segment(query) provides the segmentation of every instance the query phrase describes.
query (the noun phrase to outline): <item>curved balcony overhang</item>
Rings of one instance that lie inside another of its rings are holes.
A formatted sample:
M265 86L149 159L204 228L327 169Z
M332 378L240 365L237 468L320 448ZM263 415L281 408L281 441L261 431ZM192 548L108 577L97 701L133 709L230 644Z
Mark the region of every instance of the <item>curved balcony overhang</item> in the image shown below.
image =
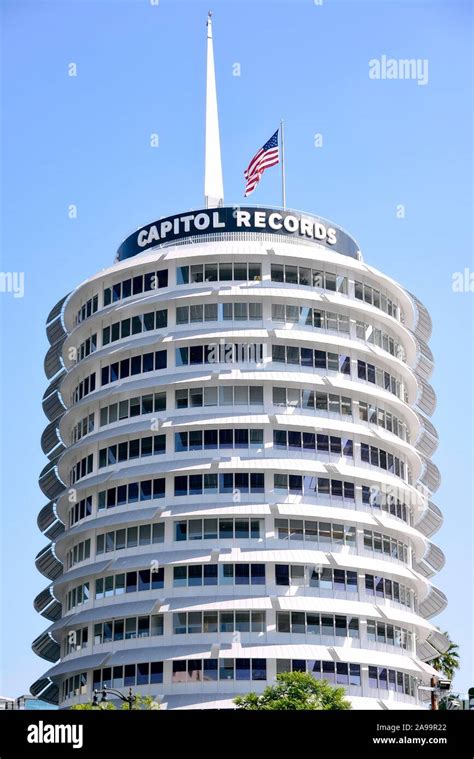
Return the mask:
M102 290L102 288L112 282L119 281L122 273L127 276L129 270L146 269L148 265L163 267L163 265L183 259L210 257L215 259L217 250L219 256L228 255L244 255L262 259L269 258L276 262L282 257L297 258L311 262L319 262L327 264L329 260L340 269L344 269L349 276L365 275L365 279L371 279L375 287L384 288L394 300L398 300L405 315L408 326L414 325L416 318L416 307L413 299L407 291L391 278L374 268L359 260L331 251L313 241L309 244L290 242L273 237L271 241L264 242L263 235L255 236L255 241L265 243L257 246L249 244L249 239L236 240L234 236L228 240L221 239L205 242L197 238L192 245L167 244L148 249L139 256L116 262L111 266L98 272L80 285L70 295L64 311L64 321L69 331L73 328L75 314L83 301Z
M48 380L55 376L58 372L64 368L64 365L62 359L62 349L66 336L64 336L55 343L51 345L46 354L44 361L44 372Z
M62 313L63 307L66 301L70 294L64 296L53 306L46 319L46 325L48 325L52 322L55 321L58 316Z
M394 475L388 474L384 471L344 464L327 464L316 460L297 458L285 458L283 468L281 458L241 458L237 460L229 456L212 459L208 458L183 456L179 461L176 457L168 460L151 461L139 465L131 464L95 475L89 475L81 479L75 486L78 492L107 483L110 487L120 484L122 480L164 474L179 474L187 471L192 474L203 473L223 473L234 471L280 473L284 471L292 474L346 479L358 485L364 485L376 487L383 492L392 494L396 493L399 498L410 503L417 514L424 508L424 496L415 488ZM179 500L175 503L179 507ZM310 499L309 494L305 499Z
M445 556L443 552L439 547L432 543L429 542L427 552L417 564L416 569L419 573L428 578L431 577L442 569L445 563Z
M45 537L46 537L54 543L56 542L59 536L65 532L65 527L63 523L58 519L51 527L44 532Z
M57 705L59 701L59 689L57 684L53 683L51 679L47 677L42 677L33 683L30 687L31 694L37 698L53 705Z
M68 530L62 533L56 542L55 549L60 556L67 551L66 546L77 537L83 535L92 531L96 531L113 526L127 525L130 523L136 523L152 521L163 513L163 509L156 504L154 507L138 509L131 513L129 508L121 513L104 515L96 518L90 518Z
M46 330L47 337L50 345L53 345L67 336L67 332L65 330L63 325L61 316L58 316L52 321L47 325Z
M168 661L193 657L205 658L223 658L244 656L250 658L264 658L275 659L286 655L287 658L332 660L365 665L380 665L420 676L426 675L430 668L410 657L403 655L380 652L374 649L339 647L305 644L273 645L275 644L241 646L240 643L224 643L211 648L208 643L171 646L167 645L147 647L146 651L148 660ZM131 664L140 662L143 657L143 648L132 649L75 657L55 665L46 672L44 677L55 680L65 674L69 675L91 669L98 668L105 665L110 666Z
M317 504L316 499L308 496L303 500L296 500L296 496L286 500L272 493L261 499L253 507L251 497L241 504L234 504L233 508L244 514L265 514L265 508L273 513L285 515L285 506L289 515L296 513L294 508L297 503L298 514L306 516L310 519L315 513L315 508L321 508L321 514L333 519L337 516L344 521L358 518L357 514L371 513L382 524L386 524L388 528L399 525L399 529L406 531L405 522L394 517L389 521L391 516L375 508L362 505L350 507L347 503L341 507L322 504L322 497ZM194 515L208 515L213 516L213 512L225 503L216 494L206 497L207 504L203 505L201 496L191 496L186 499L171 497L167 499L158 499L151 508L160 509L164 515L183 516L187 514ZM145 468L133 467L127 471L110 472L85 478L79 482L77 486L79 499L90 487L103 486L114 487L128 481L129 477L165 474L169 471L169 467L160 468L158 464L148 464ZM219 461L211 462L194 462L183 468L193 473L198 469L204 472L219 472ZM418 515L424 512L425 502L422 495L412 488L406 492ZM64 494L57 502L57 511L60 519L66 522L68 510L71 505ZM376 486L380 486L380 480L372 480L366 472L363 483ZM135 513L121 507L115 507L113 514L124 513L124 509L130 516ZM418 532L426 537L425 532L415 525ZM251 469L262 469L256 463ZM332 469L330 475L341 474ZM401 495L399 483L397 492ZM395 492L392 484L390 492ZM250 466L241 467L250 470ZM236 464L233 469L240 469Z
M88 475L80 479L75 486L78 491L107 483L116 484L120 479L152 475L180 473L188 471L194 474L199 473L236 471L241 470L247 471L286 472L293 474L337 477L341 477L354 482L356 486L361 484L376 485L387 488L387 492L397 492L411 499L413 503L421 507L423 503L423 497L413 486L409 485L400 478L376 467L370 468L342 463L327 463L314 459L284 457L284 466L282 467L282 457L274 456L266 458L260 458L254 454L247 458L241 457L237 460L231 456L202 457L201 452L198 451L196 456L184 455L180 457L157 455L154 461L147 460L140 464L130 463L121 466L105 467L101 473Z
M165 694L160 702L162 710L173 710L180 711L200 709L226 710L235 709L235 693L208 694L195 692L196 693L170 694ZM347 698L350 702L354 711L380 711L390 710L419 711L425 709L413 699L399 701L397 696L391 700L382 698L364 697L352 694L353 689L357 690L356 686L345 686ZM381 696L383 691L378 691ZM427 697L419 696L423 699Z
M37 519L37 523L40 530L50 541L55 541L57 537L63 533L65 529L64 523L60 520L57 514L56 505L55 501L50 501L39 512Z
M54 344L65 332L62 322L62 316L66 302L70 296L70 292L59 300L51 310L46 319L46 330L48 339L50 344Z
M422 413L428 416L432 416L436 408L436 395L432 387L428 383L421 379L419 381L419 393L416 401L416 405Z
M63 413L66 408L62 400L60 392L60 386L62 381L66 376L67 374L64 368L52 381L46 390L43 396L43 410L45 414L50 421L54 421L56 419Z
M429 459L424 461L423 473L419 479L422 484L432 493L436 492L440 486L441 482L441 476L438 467Z
M32 644L32 650L40 657L54 663L60 658L60 646L56 640L54 640L50 633L47 630L35 639Z
M69 585L70 583L83 580L89 577L103 573L103 572L112 570L116 564L111 558L106 560L93 562L89 562L73 569L71 569L63 573L60 578L53 583L55 593L62 592L63 588ZM151 560L148 554L144 558ZM156 555L154 557L156 560Z
M428 662L437 657L438 654L435 648L430 644L428 640L417 643L416 649L417 657L422 661Z
M430 633L427 638L428 643L434 651L434 655L435 657L446 652L450 648L451 642L448 636L440 631L438 628L434 628Z
M62 574L63 570L63 564L56 556L53 543L50 543L38 553L35 559L35 563L37 568L43 575L49 579L54 580Z
M62 675L67 674L72 674L85 671L85 670L98 668L105 664L108 659L110 659L110 654L104 653L98 654L91 654L60 662L48 670L43 677L51 679L53 681ZM154 649L147 649L147 656L150 652ZM141 651L141 655L143 658L143 652Z
M421 511L421 515L419 519L415 524L416 529L426 536L430 537L439 530L443 523L443 516L440 510L433 502L426 500L425 508Z
M55 549L59 557L64 555L70 543L78 537L100 530L127 524L153 521L159 515L163 520L181 518L212 517L218 512L219 516L267 516L295 518L295 504L275 503L254 504L238 503L219 500L218 503L204 505L200 502L176 507L163 506L156 503L148 508L140 508L131 512L128 507L117 507L102 516L87 519L63 533L56 542ZM380 510L364 511L351 510L330 506L302 503L298 505L297 517L354 524L363 528L381 530L387 534L401 540L409 538L413 544L417 558L424 556L429 542L419 531L402 521Z
M43 400L48 399L59 387L63 378L67 374L66 369L63 369L60 376L57 376L50 382L43 395Z
M431 586L422 576L403 564L364 556L329 553L301 548L279 549L258 548L254 549L226 548L212 550L211 548L197 549L184 548L179 550L137 554L95 562L88 562L63 574L53 583L55 592L59 592L70 584L106 572L118 572L144 568L158 559L162 565L185 565L198 561L205 563L250 562L260 562L269 564L280 563L318 565L335 568L364 571L385 576L389 575L406 582L415 589L419 596L428 594Z
M411 369L404 362L379 348L360 341L338 335L318 334L314 331L293 330L289 331L276 328L244 329L215 329L194 327L187 332L146 333L117 343L112 349L108 346L92 353L80 362L71 366L60 388L63 397L68 398L79 381L93 371L97 371L102 358L120 360L122 354L134 349L141 349L152 345L154 349L165 348L169 346L178 347L183 343L204 339L213 342L228 338L229 341L241 338L245 341L250 342L257 340L269 345L278 340L295 341L303 347L319 347L339 351L347 350L359 358L377 362L381 369L393 372L404 380L410 398L414 403L419 390L419 382ZM299 366L295 369L303 375L305 368ZM315 373L312 369L310 375Z
M54 501L50 501L40 511L37 519L37 523L40 530L50 541L55 541L57 537L63 533L65 529L63 522L58 517L56 511L56 505Z
M250 425L268 426L276 423L282 428L314 431L322 428L331 434L338 434L343 437L357 435L357 439L377 446L385 444L389 453L404 457L411 469L413 481L417 481L422 473L424 460L412 446L394 435L380 428L360 422L345 421L345 419L330 419L319 415L312 416L296 414L267 414L247 413L243 420L241 415L223 412L204 415L169 416L165 412L161 414L160 433L164 433L168 430L181 431L197 427L201 429L218 427ZM71 468L78 459L96 450L96 445L106 441L108 445L122 440L127 440L129 435L144 433L150 434L150 420L140 419L139 421L129 422L89 434L67 449L62 455L58 464L58 477L61 482L67 482ZM304 458L309 458L312 454L307 451L300 454L294 451L287 451L283 454L277 449L265 448L262 453L262 459L269 457L275 458L279 453L290 460L300 455ZM177 458L172 452L158 456L160 461ZM219 449L207 451L213 458ZM194 458L187 452L186 456L192 465ZM202 456L201 450L195 453Z
M420 428L418 436L415 440L415 448L426 458L430 458L435 452L438 446L438 434L433 424L423 415L419 412L418 416L420 423Z
M264 281L259 283L258 290L254 286L236 285L224 286L220 282L188 285L148 292L126 300L118 305L119 312L122 318L129 318L142 312L144 307L165 307L170 304L193 304L196 299L200 304L203 299L215 297L224 302L228 299L237 298L241 301L252 301L257 297L263 301L268 298L275 302L282 302L298 305L305 304L310 307L330 308L339 313L356 310L359 316L386 328L404 347L408 365L415 368L419 360L420 348L416 337L400 323L384 312L362 301L356 300L343 294L296 287ZM95 329L98 333L108 316L117 315L117 303L113 303L90 317L85 321L72 328L64 344L63 355L67 356L69 347L75 347L86 339ZM194 332L198 328L187 325L175 326L174 336L178 337L190 331ZM322 337L328 333L306 328L303 333ZM265 330L273 329L279 324L269 320L263 320ZM142 333L132 338L135 344L143 337ZM75 361L65 361L68 368L74 367ZM297 325L293 325L291 329L284 331L292 334ZM353 346L360 345L360 340L353 340ZM203 327L199 332L207 333L207 329ZM336 338L345 336L339 332Z
M447 604L447 599L443 592L434 586L431 585L427 594L423 601L419 605L418 610L420 615L428 619L438 614L446 608Z
M59 642L66 630L107 619L114 619L128 616L175 612L216 610L220 611L246 609L269 610L298 611L303 610L324 613L349 614L406 626L410 629L416 629L422 637L426 638L437 631L430 622L409 611L360 601L351 601L319 597L284 596L271 598L267 596L247 597L236 598L232 596L216 596L184 597L158 599L154 598L143 601L132 601L98 606L67 615L51 625L46 632Z
M52 583L37 595L34 601L34 609L47 619L53 622L57 620L61 617L62 609L62 605L56 598L53 593Z
M47 631L60 642L63 631L78 626L82 626L102 620L106 617L112 619L135 615L148 615L159 611L160 607L160 600L156 598L140 601L134 601L123 603L108 605L106 609L102 606L97 606L93 608L80 611L72 614L68 614L50 626Z
M89 433L67 448L67 453L73 453L106 440L112 442L120 437L142 432L150 432L150 417L160 420L160 432L175 429L179 431L189 428L199 427L208 428L218 425L223 427L233 425L268 425L275 422L281 427L306 428L310 430L323 428L333 434L340 433L344 436L352 434L371 442L383 440L396 454L404 453L413 459L412 464L418 462L421 474L421 458L418 452L413 450L413 446L401 438L379 426L343 416L331 416L315 413L308 414L300 413L279 413L277 409L262 413L246 407L244 413L218 406L216 407L203 407L203 414L198 414L195 409L185 409L191 412L186 414L162 411L148 416L142 416L133 421L125 419L110 426L104 426L97 431ZM63 455L62 462L66 459Z
M53 525L58 518L56 513L54 501L49 501L40 511L37 518L37 524L40 531L43 532Z
M416 412L394 395L383 389L369 383L363 383L357 380L345 381L342 377L324 378L310 373L302 379L298 373L286 371L248 370L227 370L221 365L213 370L170 371L164 375L159 372L150 376L144 375L137 379L127 379L95 391L66 410L59 421L59 433L63 440L69 439L71 428L86 415L98 407L101 402L110 400L114 402L122 398L128 398L134 393L138 393L153 389L158 391L172 385L176 389L211 382L242 384L259 382L266 383L282 383L290 387L299 387L303 384L313 388L318 391L339 393L352 397L358 397L362 394L369 401L380 404L400 417L409 427L411 439L416 439L420 430L420 421ZM169 418L186 418L189 412L194 413L191 409L175 411ZM161 411L157 416L163 416ZM167 419L170 412L166 412Z
M434 366L434 357L427 343L419 337L417 337L418 350L416 360L415 374L420 380L428 381L433 372Z
M66 487L64 483L60 478L58 471L58 465L59 457L49 462L43 469L39 477L39 485L42 491L49 499L54 500L64 491Z
M413 330L422 340L427 341L430 339L432 332L432 321L428 311L420 300L410 292L406 290L407 295L410 297L415 309L415 322Z
M41 446L44 454L48 456L51 459L57 458L65 449L65 447L59 435L59 428L58 419L55 419L47 425L42 434L41 439Z

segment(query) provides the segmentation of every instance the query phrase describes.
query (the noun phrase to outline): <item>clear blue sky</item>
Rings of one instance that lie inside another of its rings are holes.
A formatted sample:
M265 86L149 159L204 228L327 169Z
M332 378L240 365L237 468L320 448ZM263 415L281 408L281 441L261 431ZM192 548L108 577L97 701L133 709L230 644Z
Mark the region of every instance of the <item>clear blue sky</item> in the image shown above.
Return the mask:
M287 204L335 220L357 237L366 261L389 274L417 294L433 314L434 332L431 344L437 363L433 381L439 400L434 422L442 440L435 459L443 476L442 486L434 498L445 514L445 524L435 538L447 555L447 565L435 581L449 597L449 608L437 620L461 646L462 670L454 683L461 692L473 685L472 652L472 293L452 293L452 273L472 266L472 157L471 4L467 2L342 2L327 0L319 7L312 0L232 2L212 0L226 202L242 201L244 168L252 155L276 130L280 117L286 118ZM37 485L37 475L45 464L39 438L46 423L40 400L47 384L42 367L47 344L43 325L50 308L76 284L112 262L119 243L131 230L160 216L203 205L203 127L205 60L205 22L209 3L162 0L155 7L146 0L62 0L3 0L2 90L4 119L2 141L2 271L25 271L25 298L0 293L3 316L2 387L3 480L2 565L2 652L0 693L16 697L49 666L31 652L30 643L49 624L32 609L33 598L48 582L35 570L33 558L46 542L36 528L36 514L46 501ZM412 81L369 80L368 60L382 57L429 59L429 83L424 87ZM259 204L281 204L277 168L268 171L252 198ZM70 203L78 205L78 219L70 220L66 212ZM150 133L159 133L160 148L149 147ZM77 78L67 76L68 63L77 63ZM314 133L323 133L323 148L314 147ZM405 205L405 219L396 218L396 204ZM241 77L232 76L234 62L241 64Z

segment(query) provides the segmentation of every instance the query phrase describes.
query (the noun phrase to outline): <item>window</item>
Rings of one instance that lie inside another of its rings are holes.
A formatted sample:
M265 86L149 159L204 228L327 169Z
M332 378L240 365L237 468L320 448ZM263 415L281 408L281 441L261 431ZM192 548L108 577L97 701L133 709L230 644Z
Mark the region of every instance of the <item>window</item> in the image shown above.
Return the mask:
M74 504L69 511L69 527L73 526L74 524L92 514L92 496L89 496Z
M88 455L79 461L70 469L69 479L71 486L80 479L92 473L94 465L93 453Z
M384 597L402 604L411 609L416 607L416 598L411 590L401 585L397 582L386 579L382 577L365 574L365 589L367 594L380 597Z
M147 480L139 482L132 482L125 485L112 488L98 493L98 510L120 506L131 503L165 497L165 478L151 480Z
M347 277L328 272L292 265L272 264L271 269L271 281L284 282L291 284L296 284L316 287L343 293L347 293Z
M406 424L389 412L361 401L359 401L359 418L363 421L378 425L386 429L406 441L410 443L410 436Z
M67 596L67 609L70 610L76 606L81 605L88 602L90 597L89 586L88 582L81 585L75 587L68 591Z
M174 538L176 541L193 540L203 540L215 539L219 536L220 539L261 539L264 535L264 519L256 519L246 518L197 519L176 521L174 524Z
M76 325L88 318L93 314L97 312L98 308L98 295L96 294L85 302L78 311L75 318L75 323Z
M302 612L277 612L276 625L277 632L300 634L328 636L332 638L343 637L359 637L359 622L358 618L348 617L337 615L322 615L318 613Z
M315 410L319 415L322 411L350 416L352 413L352 402L350 398L336 395L317 392L311 389L300 389L281 387L273 387L273 404L279 406L285 406L289 408L296 407Z
M201 283L207 281L261 281L261 264L255 263L246 263L242 262L236 263L210 263L177 267L177 285L193 283Z
M247 343L212 343L204 345L194 345L175 349L175 358L176 366L209 364L226 363L226 364L245 363L260 363L263 359L263 344Z
M409 472L404 461L403 461L396 456L374 446L370 446L364 443L361 443L361 460L395 474L403 479Z
M149 545L164 542L164 523L130 526L130 527L96 535L96 554L117 550L121 550L139 545Z
M310 496L330 495L334 497L354 500L355 496L355 492L354 483L337 480L331 480L327 478L279 473L274 475L274 492L285 492L290 495L294 494L299 495L304 494Z
M244 632L248 633L253 632L263 632L265 629L265 612L249 611L208 612L200 611L198 612L179 612L173 614L173 634L204 634L220 632L225 633Z
M218 493L232 493L239 490L241 494L253 493L255 494L264 492L264 473L240 473L212 474L175 476L174 481L174 495L178 497L180 496L195 495Z
M287 430L274 430L273 435L273 444L275 448L282 449L295 449L307 451L316 451L324 453L330 453L352 457L353 455L353 441L348 439L343 440L338 437L312 433Z
M349 318L341 314L313 309L306 306L301 306L278 304L273 303L272 306L272 320L283 323L298 324L301 326L307 326L319 329L326 329L340 332L349 333Z
M265 584L265 564L207 564L205 565L198 565L176 566L173 569L173 583L174 587L183 587L219 585L256 585Z
M186 408L207 406L228 405L263 405L263 386L258 386L237 385L231 386L196 388L175 391L175 408Z
M176 310L176 325L203 322L233 320L237 321L262 320L262 308L261 303L256 302L234 303L207 303L203 305L187 306L179 306Z
M357 361L357 368L358 378L378 385L403 400L407 400L407 395L403 383L398 380L387 372L384 372L373 365L360 360Z
M330 371L340 372L344 374L350 375L350 360L348 356L340 355L335 353L318 350L314 350L307 348L300 348L299 346L279 345L272 345L272 361L278 363L295 364Z
M167 350L162 350L152 353L148 353L123 360L102 368L101 373L101 384L104 386L119 379L123 379L130 376L166 368L167 364Z
M369 530L364 530L364 548L367 550L385 554L390 558L397 559L406 563L408 562L409 552L407 545L391 537L383 535L380 533Z
M168 270L161 270L147 273L143 276L139 275L116 284L111 288L104 288L104 306L108 305L112 302L117 302L118 300L125 299L133 295L157 289L163 288L168 286Z
M178 683L204 680L210 681L223 680L266 680L266 659L239 659L223 658L221 659L194 659L173 661L172 682Z
M113 687L118 688L161 683L163 682L163 662L142 662L130 665L109 667L102 670L95 670L93 673L93 687L96 689L101 689L105 686L109 688Z
M384 311L384 312L400 321L401 319L401 313L398 305L385 295L379 291L364 283L355 281L354 285L355 289L355 297L360 300L362 300Z
M134 316L121 321L112 323L112 325L104 327L102 331L102 345L104 346L112 342L129 337L131 333L134 335L143 332L166 328L168 323L167 314L167 309L149 312Z
M125 461L131 459L166 453L166 435L156 435L152 437L146 437L134 440L126 441L118 445L118 450L116 445L110 446L99 451L99 469L106 466L113 465L117 462L117 449L118 451L118 461Z
M175 433L175 451L178 452L200 450L210 450L220 448L224 449L239 448L259 448L263 447L263 430L231 429L221 429L217 430L195 430L188 432L183 432Z

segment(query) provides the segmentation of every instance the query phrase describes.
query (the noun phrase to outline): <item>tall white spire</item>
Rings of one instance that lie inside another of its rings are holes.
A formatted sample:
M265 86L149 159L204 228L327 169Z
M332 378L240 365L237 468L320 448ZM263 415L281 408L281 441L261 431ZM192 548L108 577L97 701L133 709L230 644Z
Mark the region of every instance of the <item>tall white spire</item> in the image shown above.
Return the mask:
M222 171L216 87L212 31L211 13L209 10L207 24L207 66L206 99L205 178L204 186L205 202L206 208L222 206L224 197Z

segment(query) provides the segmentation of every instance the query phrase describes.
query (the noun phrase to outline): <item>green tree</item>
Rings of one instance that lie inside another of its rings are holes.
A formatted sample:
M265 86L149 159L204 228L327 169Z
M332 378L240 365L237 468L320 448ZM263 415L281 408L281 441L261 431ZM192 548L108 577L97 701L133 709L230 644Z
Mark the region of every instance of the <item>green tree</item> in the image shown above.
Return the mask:
M444 653L440 653L429 662L433 668L444 675L447 679L452 680L457 669L459 669L460 664L459 659L459 647L450 638L447 632L443 634L449 639L450 643L449 647Z
M331 686L326 680L316 680L310 673L298 672L277 674L277 685L265 688L263 694L250 693L245 696L238 696L233 700L239 709L252 710L346 710L351 709L350 701L346 701L344 688Z
M88 703L83 703L74 705L70 707L70 710L101 710L105 711L106 710L116 710L116 706L111 702L99 703L98 705L94 705L90 702L86 702Z
M161 708L159 702L155 701L152 696L143 696L139 694L136 694L132 707L133 710L156 710ZM90 702L82 704L78 704L71 707L71 710L116 710L117 708L112 701L100 702L96 705L94 705ZM129 711L129 707L128 703L122 703L120 709Z
M448 695L440 699L438 708L441 710L462 710L462 700L459 694L448 694Z

